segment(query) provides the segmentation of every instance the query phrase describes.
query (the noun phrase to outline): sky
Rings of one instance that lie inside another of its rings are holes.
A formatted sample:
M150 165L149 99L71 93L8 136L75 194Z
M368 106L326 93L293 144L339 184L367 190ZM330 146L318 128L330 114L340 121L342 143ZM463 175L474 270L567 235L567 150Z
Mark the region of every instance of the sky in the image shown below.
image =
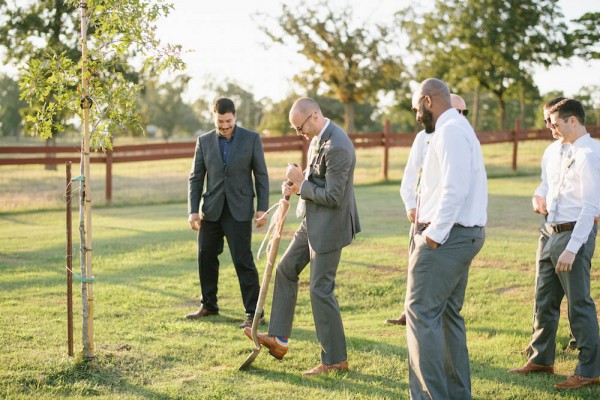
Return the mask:
M293 91L292 77L307 67L309 63L293 49L271 44L269 39L258 27L257 12L269 15L272 19L262 19L276 24L273 17L277 16L281 9L282 0L227 0L217 1L195 0L171 0L175 7L174 11L159 23L157 33L161 41L182 45L188 52L182 56L188 67L186 73L192 77L187 96L191 100L198 97L207 81L218 83L225 80L234 81L253 93L257 99L267 98L277 102ZM584 85L600 85L600 60L589 62L574 58L566 64L549 68L535 68L534 79L542 94L552 90L559 90L571 97ZM412 2L408 0L328 0L335 5L350 4L359 19L391 24L394 12ZM600 11L600 2L596 0L559 0L562 10L568 20L577 18L587 11ZM297 3L299 10L308 4L304 1L287 0L290 7ZM417 3L425 9L431 8L434 0L424 0Z

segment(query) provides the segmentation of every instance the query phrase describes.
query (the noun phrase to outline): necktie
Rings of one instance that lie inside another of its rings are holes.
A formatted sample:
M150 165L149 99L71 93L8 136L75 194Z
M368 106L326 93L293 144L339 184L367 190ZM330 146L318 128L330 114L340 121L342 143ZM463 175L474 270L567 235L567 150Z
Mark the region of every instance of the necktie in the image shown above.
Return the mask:
M313 137L309 146L308 153L308 163L304 177L306 181L309 176L311 166L314 162L314 158L317 154L316 150L319 142L317 141L319 140L318 136ZM306 206L305 201L300 196L299 199L296 210L296 216L299 218L304 218L306 211Z

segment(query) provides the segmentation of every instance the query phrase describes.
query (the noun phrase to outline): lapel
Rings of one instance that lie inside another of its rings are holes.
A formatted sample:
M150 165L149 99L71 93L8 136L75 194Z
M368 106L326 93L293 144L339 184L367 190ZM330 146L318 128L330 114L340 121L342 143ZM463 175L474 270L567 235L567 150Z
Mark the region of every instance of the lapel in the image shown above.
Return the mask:
M215 154L218 156L212 159L214 159L219 161L221 168L223 168L223 162L220 150L219 141L219 135L216 129L212 131L212 132L209 136L210 139L208 141L209 148L207 149L209 154Z

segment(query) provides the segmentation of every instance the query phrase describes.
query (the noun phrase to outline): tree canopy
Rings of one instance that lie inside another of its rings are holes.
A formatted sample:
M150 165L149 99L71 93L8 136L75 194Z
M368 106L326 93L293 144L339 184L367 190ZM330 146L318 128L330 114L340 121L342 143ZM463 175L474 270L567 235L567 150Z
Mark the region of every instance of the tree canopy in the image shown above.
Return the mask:
M345 129L349 132L354 131L354 107L356 103L361 103L368 99L373 100L380 90L393 90L403 85L402 75L404 70L401 58L388 52L395 38L390 28L370 23L354 24L352 8L347 7L342 10L334 10L329 2L322 0L316 4L300 9L283 4L281 15L277 18L282 32L274 32L266 26L261 29L276 43L291 46L310 61L311 67L296 78L304 87L338 99L344 104Z
M559 59L572 55L572 50L567 41L568 32L557 0L512 0L499 2L494 0L436 0L433 10L419 15L410 7L397 14L402 26L410 37L410 49L419 55L416 71L419 78L436 76L447 81L450 86L475 90L481 88L494 94L498 100L500 125L506 129L505 106L505 95L512 89L516 94L533 81L531 74L533 65L551 66Z

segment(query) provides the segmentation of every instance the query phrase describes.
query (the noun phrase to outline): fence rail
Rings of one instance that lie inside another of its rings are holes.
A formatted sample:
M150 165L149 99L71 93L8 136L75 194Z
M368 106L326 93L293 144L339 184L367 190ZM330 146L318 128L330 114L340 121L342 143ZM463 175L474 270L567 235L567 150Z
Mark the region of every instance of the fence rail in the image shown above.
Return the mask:
M188 142L114 146L112 150L92 153L90 159L91 163L104 163L106 167L106 175L105 198L107 203L111 203L112 195L112 163L119 163L162 160L193 157L196 142ZM69 161L75 163L80 163L80 148L75 146L0 146L0 165L21 165L36 164L49 165L63 164ZM383 132L349 134L355 148L366 148L383 147L384 153L382 159L382 175L384 179L388 180L389 151L390 147L410 147L415 139L416 133L391 133L390 122L386 121ZM517 169L517 161L518 145L519 141L540 140L551 140L548 129L521 129L517 119L514 130L477 132L481 144L513 143L512 166L513 171ZM299 151L302 155L302 167L306 167L309 142L298 136L292 137L269 137L261 138L265 152ZM587 131L594 137L600 137L600 126L588 126ZM31 157L26 156L33 154L42 154L45 156Z

